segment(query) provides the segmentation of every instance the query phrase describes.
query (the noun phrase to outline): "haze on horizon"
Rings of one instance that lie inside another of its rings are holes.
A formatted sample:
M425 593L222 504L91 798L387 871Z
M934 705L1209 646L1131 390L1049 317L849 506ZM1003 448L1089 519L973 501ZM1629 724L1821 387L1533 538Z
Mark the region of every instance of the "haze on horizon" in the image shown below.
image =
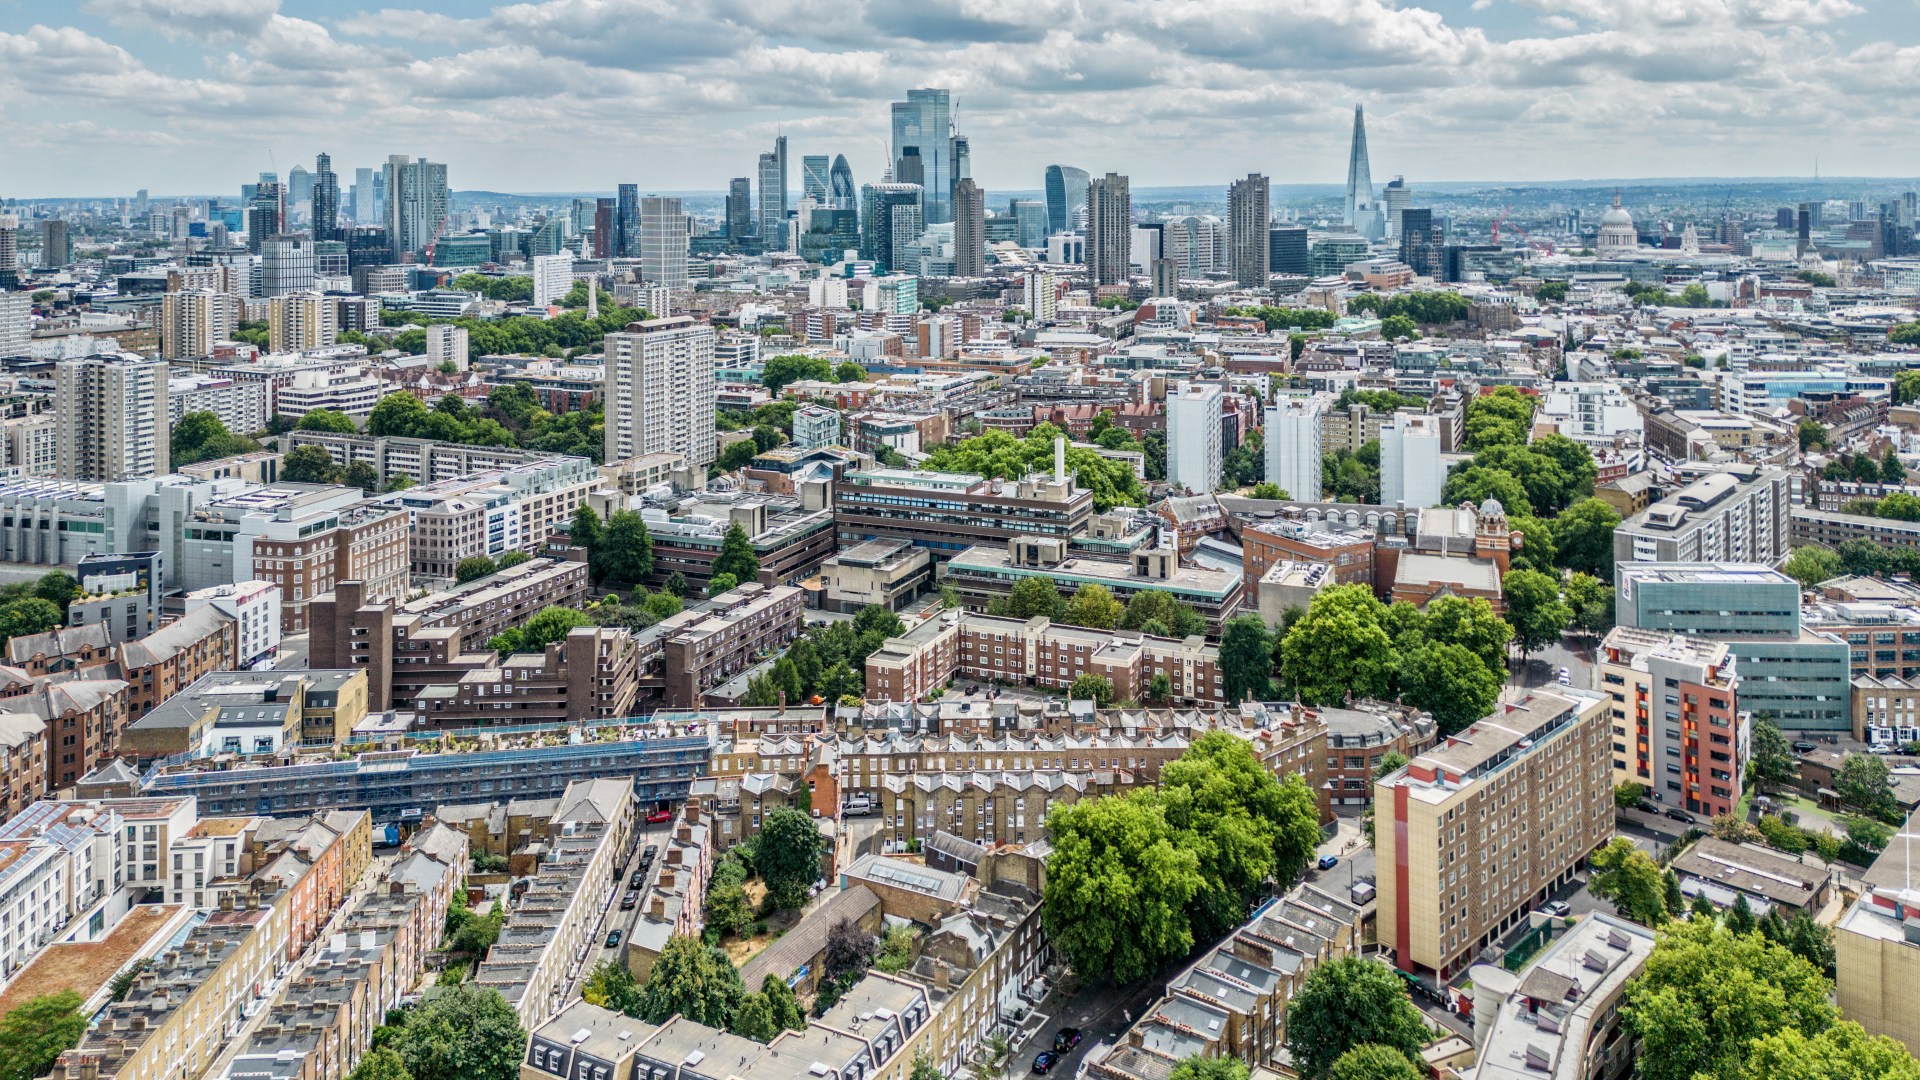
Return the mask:
M793 155L845 153L859 183L879 179L890 103L915 85L951 88L979 181L989 190L1036 190L1048 162L1129 173L1137 187L1212 185L1257 170L1279 185L1340 183L1353 103L1365 103L1374 174L1418 183L1811 176L1899 177L1920 174L1920 151L1907 136L1920 114L1911 73L1920 67L1920 3L1802 0L1208 0L546 0L494 6L427 0L410 9L318 4L315 0L90 0L72 7L0 0L0 113L13 137L0 165L0 196L31 197L228 193L263 170L285 171L325 150L346 171L401 152L447 162L454 189L514 192L594 191L632 180L648 190L719 191L782 132Z

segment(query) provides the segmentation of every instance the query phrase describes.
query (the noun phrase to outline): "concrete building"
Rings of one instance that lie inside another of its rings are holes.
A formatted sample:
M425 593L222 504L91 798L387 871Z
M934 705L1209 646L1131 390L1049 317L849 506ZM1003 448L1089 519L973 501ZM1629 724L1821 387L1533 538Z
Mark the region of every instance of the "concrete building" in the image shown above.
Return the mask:
M1093 514L1093 492L1075 487L1064 470L1064 447L1056 447L1056 469L1052 476L1040 472L1019 481L991 479L976 475L900 469L873 469L844 473L833 486L833 513L838 542L844 548L872 539L900 539L926 549L937 562L970 547L1002 544L1019 535L1071 538L1084 532Z
M234 621L236 641L235 665L241 669L264 665L278 653L281 637L282 611L280 588L271 582L252 580L211 586L185 593L181 600L187 614L206 607L219 612Z
M648 196L640 200L640 220L639 251L641 278L645 283L670 288L685 288L688 284L687 258L688 250L688 219L678 198Z
M1621 1028L1620 1006L1627 983L1642 973L1656 943L1652 930L1605 913L1595 913L1581 920L1516 972L1492 963L1472 967L1474 1075L1478 1080L1621 1080L1631 1072L1638 1042Z
M765 496L714 492L680 497L667 506L649 505L640 510L654 544L654 569L648 581L661 585L677 572L698 589L709 584L728 532L737 524L745 534L759 565L760 582L792 584L811 577L823 561L835 552L833 518L830 510L809 497ZM619 500L595 498L605 518L620 505Z
M1782 918L1791 919L1796 913L1818 918L1837 889L1826 865L1811 865L1757 843L1732 843L1708 835L1674 858L1670 865L1679 880L1682 895L1690 899L1703 895L1719 909L1732 908L1743 896L1756 916L1764 918L1769 912L1778 911Z
M1701 478L1618 526L1613 536L1616 563L1640 562L1753 563L1775 566L1789 554L1790 475L1784 469L1738 464Z
M450 362L463 371L469 364L469 331L464 327L444 324L426 326L426 354L428 361L436 367Z
M631 324L625 331L605 335L607 405L605 461L617 461L663 450L683 454L695 467L710 464L717 455L714 421L716 394L713 329L685 315Z
M1267 288L1270 264L1269 210L1269 184L1267 176L1250 173L1245 179L1231 182L1228 193L1229 265L1236 281L1246 287L1260 289Z
M245 302L240 296L211 290L196 289L167 292L160 297L158 314L161 342L161 358L167 360L190 359L212 355L216 343L231 340L245 314Z
M819 572L825 591L822 607L851 614L871 605L879 605L897 611L933 586L931 555L903 540L882 539L862 542L823 561Z
M316 292L305 291L275 295L267 301L270 351L277 354L302 352L332 346L336 337L335 305L332 299Z
M571 291L573 283L573 256L570 252L548 255L536 255L530 259L530 264L533 287L531 306L536 309L542 309L558 303Z
M778 651L801 635L805 621L802 591L788 586L765 587L748 582L714 598L703 608L683 611L649 628L648 642L658 646L644 660L642 684L661 696L667 708L699 708L705 704L707 693L754 666L762 656Z
M1604 638L1599 657L1597 688L1614 698L1611 708L1614 784L1638 783L1653 800L1708 818L1733 811L1741 796L1750 749L1748 731L1738 703L1740 680L1731 648L1723 642L1617 626Z
M439 440L295 430L281 436L282 451L313 444L325 448L342 469L359 462L368 465L383 479L402 474L421 485L462 479L477 473L511 469L533 462L569 460L566 456L504 447L476 446Z
M212 412L229 431L240 435L264 431L270 418L267 388L261 383L236 381L226 376L171 374L168 383L168 416L170 425L176 425L189 413Z
M1446 476L1446 465L1442 457L1443 438L1438 419L1430 415L1401 410L1380 427L1381 500L1384 505L1421 509L1440 505Z
M1132 219L1129 182L1127 177L1110 172L1088 183L1085 240L1087 271L1094 286L1125 284L1130 274Z
M1009 596L1022 579L1039 578L1050 581L1063 598L1069 598L1081 585L1096 584L1105 588L1122 604L1141 591L1165 592L1206 618L1212 633L1239 611L1245 598L1241 574L1193 565L1182 567L1172 548L1134 550L1127 559L1105 558L1071 552L1065 539L1045 537L1016 537L1000 547L973 547L957 554L942 567L942 582L956 589L963 604L972 611L985 612L992 600Z
M1219 384L1182 382L1168 394L1165 406L1167 422L1167 478L1170 484L1196 494L1210 493L1221 481L1224 460L1222 422L1224 391Z
M378 497L377 505L404 512L409 522L411 573L425 578L452 579L462 559L485 556L496 560L512 550L532 554L543 549L553 532L570 522L575 512L601 484L599 470L585 458L556 456L415 486Z
M496 667L479 667L465 672L456 683L428 686L414 702L421 720L437 728L456 729L503 725L584 723L602 720L620 720L635 714L641 648L626 627L577 627L562 640L546 644L540 653L519 653L505 659Z
M1574 877L1590 853L1612 836L1614 812L1607 755L1611 731L1608 696L1563 686L1556 692L1537 690L1499 704L1494 714L1447 738L1375 784L1379 940L1402 970L1445 981L1473 963L1480 951L1526 919L1532 908Z
M1910 817L1864 876L1864 893L1846 910L1834 932L1836 960L1836 999L1843 1016L1862 1025L1869 1033L1898 1039L1912 1051L1920 1054L1920 1015L1909 1005L1920 993L1920 891L1914 884L1910 853L1915 835L1920 832L1920 820Z
M56 430L56 472L63 479L104 482L163 475L169 471L168 364L123 353L61 362L55 366L55 411L61 421Z
M1324 419L1332 400L1331 394L1315 393L1310 395L1277 397L1265 409L1264 444L1266 481L1276 484L1291 500L1317 502L1321 499L1323 431Z

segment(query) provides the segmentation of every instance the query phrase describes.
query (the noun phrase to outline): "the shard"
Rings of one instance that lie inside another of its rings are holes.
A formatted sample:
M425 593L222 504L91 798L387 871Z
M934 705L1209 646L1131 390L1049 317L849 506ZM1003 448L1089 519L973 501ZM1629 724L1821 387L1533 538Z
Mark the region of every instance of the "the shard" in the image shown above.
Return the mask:
M1373 201L1364 119L1362 107L1356 103L1345 197L1345 223L1352 227L1359 224L1357 211L1369 206Z

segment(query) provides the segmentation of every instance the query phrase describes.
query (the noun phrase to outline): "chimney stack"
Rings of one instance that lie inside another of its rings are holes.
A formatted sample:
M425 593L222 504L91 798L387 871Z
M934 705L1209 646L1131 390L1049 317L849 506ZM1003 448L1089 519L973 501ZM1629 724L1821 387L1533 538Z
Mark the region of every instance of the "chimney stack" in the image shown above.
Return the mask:
M1064 436L1056 436L1054 447L1055 466L1054 470L1056 483L1065 482L1065 460L1066 440Z

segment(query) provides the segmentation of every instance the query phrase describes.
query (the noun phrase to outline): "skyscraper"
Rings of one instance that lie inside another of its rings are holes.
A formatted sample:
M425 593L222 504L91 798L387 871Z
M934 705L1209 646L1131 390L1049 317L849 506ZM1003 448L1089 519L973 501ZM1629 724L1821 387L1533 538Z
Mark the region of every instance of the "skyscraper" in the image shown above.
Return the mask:
M595 200L592 252L594 257L600 259L609 259L615 257L617 249L617 224L616 203L614 199L600 198Z
M787 180L787 139L784 135L776 137L773 150L760 155L758 166L760 191L758 215L760 233L767 250L784 250L785 226L788 207Z
M924 187L926 171L919 147L907 147L894 163L893 170L893 182L913 184Z
M1061 165L1050 165L1046 170L1044 183L1047 203L1049 235L1077 231L1080 227L1080 216L1086 205L1089 175L1085 170Z
M61 219L49 219L40 221L41 265L50 268L64 268L72 263L72 244L67 222Z
M623 183L617 185L617 201L613 231L614 240L613 256L631 259L639 254L640 207L637 184Z
M1308 396L1279 397L1267 407L1265 413L1265 479L1280 487L1292 500L1311 502L1321 499L1323 424L1331 395L1318 393Z
M1158 257L1151 260L1148 269L1151 281L1150 288L1152 296L1174 298L1178 296L1179 267L1175 261L1169 258Z
M1308 239L1308 228L1303 225L1291 224L1274 226L1269 229L1269 272L1273 274L1298 275L1307 275L1311 273L1311 266Z
M1250 287L1263 288L1267 286L1270 264L1269 239L1269 182L1266 176L1250 173L1246 178L1232 183L1228 192L1229 222L1229 263L1237 282Z
M984 195L971 178L956 180L952 203L954 238L954 272L956 277L979 277L985 275L985 216Z
M269 174L262 174L247 208L246 219L249 252L258 254L267 239L283 231L282 197L278 181Z
M825 155L805 155L803 159L803 181L802 196L814 198L818 205L824 207L829 205L830 171L830 159Z
M1017 224L1017 241L1022 248L1044 248L1049 224L1046 203L1041 200L1022 199L1010 201L1009 212Z
M1426 508L1440 504L1447 468L1441 456L1442 438L1436 417L1410 411L1400 411L1380 430L1381 501L1384 506L1403 506L1407 509Z
M273 353L293 353L322 348L334 344L337 332L337 306L332 299L316 292L299 292L271 297L268 303L269 347Z
M836 155L830 171L830 207L837 210L856 210L858 205L858 198L851 171L844 155Z
M1383 200L1386 229L1386 236L1391 239L1398 239L1401 227L1400 216L1410 205L1412 190L1403 177L1397 176L1383 188Z
M412 161L405 155L391 155L383 171L385 198L385 219L389 238L397 256L407 253L420 254L443 230L448 219L449 199L446 165L425 160Z
M302 235L282 234L266 239L261 246L261 296L268 298L313 290L318 270L315 242Z
M376 171L371 168L357 168L350 191L352 219L356 225L380 224L381 216L376 201Z
M189 359L211 355L214 343L231 339L245 313L244 302L239 296L206 289L166 292L160 297L159 316L162 358L169 360Z
M751 179L747 177L738 177L730 180L725 206L725 230L727 238L737 243L754 233L751 191Z
M56 428L56 474L63 479L108 483L169 473L168 362L158 359L141 359L125 353L60 362L55 369L55 413L61 418Z
M1180 382L1167 396L1165 411L1167 431L1167 479L1172 484L1197 494L1211 493L1219 482L1223 468L1222 426L1224 395L1221 384Z
M704 467L716 458L715 399L715 331L687 316L678 316L631 324L626 331L606 334L603 340L606 376L605 457L608 464L655 452L680 452L694 467Z
M1373 200L1367 144L1362 107L1356 103L1351 141L1348 174L1345 195L1344 220L1346 224L1358 227L1361 223L1358 211L1371 205Z
M1089 182L1087 194L1086 265L1094 286L1124 284L1129 278L1131 234L1131 211L1129 179L1109 171L1104 177Z
M900 267L900 254L923 230L922 204L923 192L918 184L884 183L863 185L860 218L861 239L860 256L878 263L882 273L907 268Z
M573 283L571 254L562 252L531 256L530 263L533 294L531 304L533 308L540 309L560 302L571 290Z
M687 221L680 198L648 196L640 201L640 251L642 279L644 283L672 288L684 288L688 283L689 235Z
M19 283L18 260L18 242L19 220L15 214L0 215L0 292L13 288Z
M929 225L951 221L950 193L955 175L951 158L950 95L948 89L910 89L906 101L892 103L891 111L892 161L899 162L910 148L916 149L923 171L922 184L925 192L924 219ZM895 182L915 182L896 175Z
M340 239L338 178L331 167L329 154L322 153L317 156L311 194L311 227L315 241Z
M302 165L297 164L289 170L286 193L288 202L296 208L305 208L310 206L314 181L314 176Z
M1435 276L1437 247L1433 240L1432 213L1430 209L1408 207L1401 211L1399 235L1399 261L1407 264L1418 276Z
M971 179L970 154L970 144L967 136L955 134L949 138L949 158L952 163L951 183L956 187L961 179Z

